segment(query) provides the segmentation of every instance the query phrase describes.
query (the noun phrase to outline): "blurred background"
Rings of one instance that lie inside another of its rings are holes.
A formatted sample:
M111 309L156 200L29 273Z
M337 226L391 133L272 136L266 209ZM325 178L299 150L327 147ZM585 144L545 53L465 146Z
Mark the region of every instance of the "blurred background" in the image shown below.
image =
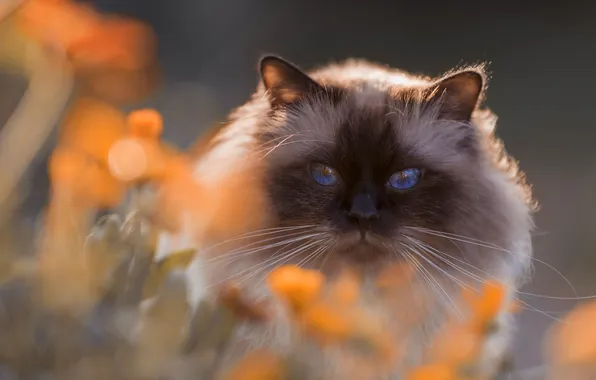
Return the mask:
M593 144L596 134L596 123L593 117L596 77L596 2L568 1L551 6L544 2L465 1L453 2L425 2L382 0L342 2L319 0L93 0L93 4L103 10L133 16L152 24L160 39L160 56L166 79L162 89L141 106L151 106L163 113L166 125L165 138L183 147L187 146L207 127L224 119L229 110L247 100L257 83L256 61L263 53L276 53L307 69L333 60L360 57L419 73L437 75L463 63L490 62L491 79L487 104L499 115L498 132L528 175L542 208L537 216L535 277L523 291L537 295L523 295L522 299L539 311L526 311L520 316L521 324L515 343L517 367L529 367L540 363L542 336L549 325L574 305L574 301L555 298L574 298L574 292L564 278L571 282L580 296L596 294L596 234L591 228L596 225L596 155ZM40 156L29 176L30 195L23 212L32 219L44 204L47 187L45 156ZM0 122L12 111L26 85L19 78L0 76Z

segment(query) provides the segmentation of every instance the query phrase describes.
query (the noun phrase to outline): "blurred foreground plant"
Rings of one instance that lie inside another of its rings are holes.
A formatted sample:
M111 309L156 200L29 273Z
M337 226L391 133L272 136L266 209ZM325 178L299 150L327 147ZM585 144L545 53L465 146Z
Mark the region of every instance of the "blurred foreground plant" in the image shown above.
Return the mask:
M364 379L382 377L395 369L407 346L387 333L378 315L366 306L369 295L362 292L360 274L347 270L332 280L319 273L291 266L279 267L266 279L275 299L267 304L246 299L242 289L228 283L193 309L187 303L185 269L194 257L194 250L174 252L162 259L155 259L156 237L162 230L179 231L183 217L201 218L210 199L196 199L201 189L193 177L192 158L159 140L164 125L160 113L147 109L125 114L120 107L144 98L158 83L154 35L145 25L128 19L100 14L89 7L66 0L26 0L10 8L0 8L0 33L3 37L0 55L10 67L32 74L27 98L0 133L0 210L6 217L8 201L24 169L42 144L65 105L67 97L71 97L50 162L51 198L34 256L23 256L15 224L0 221L0 378L97 379L327 379L322 352L334 351L344 371L339 378ZM449 321L426 353L424 366L403 371L404 380L482 380L475 368L506 297L503 286L492 282L478 292L464 290L467 308L466 318ZM591 324L596 316L594 304L588 303L570 314L567 320L554 328L547 346L549 370L544 379L592 379L596 370L596 337ZM275 308L286 310L293 334L292 345L286 353L257 348L230 365L231 340L241 327L267 325ZM397 265L382 272L375 285L380 298L409 308L412 325L427 311L406 299L401 290L415 272L410 266ZM96 222L98 212L107 209L115 211Z

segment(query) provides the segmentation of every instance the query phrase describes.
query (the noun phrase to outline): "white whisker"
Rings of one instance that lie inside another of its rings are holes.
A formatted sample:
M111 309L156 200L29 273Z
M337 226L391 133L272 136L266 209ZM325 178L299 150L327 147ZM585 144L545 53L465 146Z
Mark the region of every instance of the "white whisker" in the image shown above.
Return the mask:
M441 237L451 241L456 241L477 246L491 249L502 252L507 253L513 257L521 260L516 253L491 243L459 235L447 233L416 227L405 227L409 229L434 236ZM580 297L575 288L569 279L553 266L535 257L531 257L530 259L545 266L553 271L562 278L564 282L568 285L574 294L574 297L558 297L551 298L549 296L533 295L540 298L568 300L576 300L596 298L596 295Z
M254 271L254 273L244 278L237 283L239 284L248 279L261 272L266 269L276 265L277 264L279 266L284 264L300 253L309 248L315 245L320 244L321 240L316 240L318 241L311 242L301 246L281 256L281 257L257 270ZM266 276L258 282L260 283Z
M313 259L318 256L320 252L322 252L325 248L327 246L323 245L312 252L311 253L296 264L299 267L305 266L312 257Z
M248 244L216 257L210 259L206 259L204 263L217 263L231 259L240 257L244 257L248 255L268 249L290 244L296 242L313 237L320 236L322 233L317 233L305 234L300 232L274 238L270 238ZM281 238L284 239L267 245L262 245L263 243L276 240ZM247 250L245 249L256 245L258 247Z
M275 265L275 263L279 262L280 258L274 255L265 260L247 268L245 268L239 272L234 274L223 280L211 284L206 287L208 288L223 283L227 282L247 272L250 272L241 278L237 284L239 284L249 278L254 274L257 274L271 265ZM307 241L302 244L293 250L289 252L282 255L280 259L290 258L296 254L301 249L305 246L311 245L314 242L310 241ZM283 248L278 251L279 253Z
M302 225L298 226L276 227L271 228L261 229L249 232L242 234L230 239L216 243L212 245L201 249L201 255L217 247L239 240L247 238L253 238L257 237L273 235L273 234L297 230L301 230L309 228L313 228L317 225Z
M429 279L429 283L435 290L437 294L442 300L447 307L450 304L457 313L463 318L463 315L457 306L457 305L449 295L447 291L445 290L428 270L416 260L419 266L422 271L426 272ZM410 246L405 244L401 244L404 248L413 253L424 260L441 273L451 276L441 268L427 258L422 254ZM432 285L433 281L436 285Z
M463 274L483 284L487 281L465 269L464 269L450 261L445 256L449 258L460 262L472 268L497 281L498 281L498 278L480 269L465 261L441 251L417 239L407 236L407 238L426 252L432 255ZM549 318L556 321L561 321L557 318L544 311L538 309L532 306L518 297L514 296L513 298L524 306L523 309L530 311L536 312ZM451 278L463 287L470 288L478 293L481 291L472 287L471 287L455 277Z
M455 269L460 271L481 283L485 283L486 281L479 277L464 269L457 266L443 257L441 257L438 253L444 253L429 245L417 239L407 236L406 238L418 247L433 256L439 259ZM463 287L468 288L473 288L462 281L453 276L453 280ZM452 258L451 256L448 257Z

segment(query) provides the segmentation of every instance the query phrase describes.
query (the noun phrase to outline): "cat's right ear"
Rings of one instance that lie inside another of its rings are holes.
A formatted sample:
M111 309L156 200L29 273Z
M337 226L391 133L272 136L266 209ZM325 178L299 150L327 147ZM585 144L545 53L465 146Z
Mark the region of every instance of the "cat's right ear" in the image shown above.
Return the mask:
M440 105L440 109L442 116L450 119L464 121L469 121L473 112L481 101L483 97L486 85L486 75L483 67L475 67L450 74L437 81L431 89L430 95L430 99Z
M278 57L269 55L262 58L259 64L259 71L270 102L273 107L284 106L290 105L302 99L307 95L322 91L322 87L305 73L296 66Z

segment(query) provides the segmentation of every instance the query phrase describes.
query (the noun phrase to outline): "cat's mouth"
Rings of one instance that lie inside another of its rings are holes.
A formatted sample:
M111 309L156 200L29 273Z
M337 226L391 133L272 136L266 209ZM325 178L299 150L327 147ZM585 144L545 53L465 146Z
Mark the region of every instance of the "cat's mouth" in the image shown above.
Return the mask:
M349 260L359 262L363 262L374 261L387 252L382 243L381 238L377 235L366 230L360 230L345 234L342 238L340 245L340 255Z

